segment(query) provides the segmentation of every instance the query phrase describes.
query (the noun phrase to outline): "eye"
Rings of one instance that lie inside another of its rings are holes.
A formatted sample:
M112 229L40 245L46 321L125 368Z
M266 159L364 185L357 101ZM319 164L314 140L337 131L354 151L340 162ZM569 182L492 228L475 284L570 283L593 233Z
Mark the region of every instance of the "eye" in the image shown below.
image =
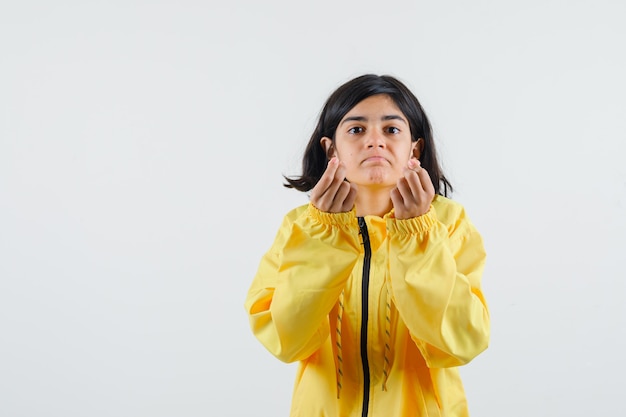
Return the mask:
M391 127L387 127L386 130L387 132L392 134L396 134L400 133L400 129L396 127L392 126Z
M349 129L348 132L350 134L356 134L363 133L364 129L361 127L356 126Z

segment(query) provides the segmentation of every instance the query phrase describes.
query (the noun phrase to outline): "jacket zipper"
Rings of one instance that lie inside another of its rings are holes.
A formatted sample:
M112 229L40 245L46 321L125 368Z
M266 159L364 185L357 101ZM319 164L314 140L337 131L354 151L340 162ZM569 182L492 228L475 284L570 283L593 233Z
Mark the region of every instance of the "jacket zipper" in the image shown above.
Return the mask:
M364 247L364 255L362 281L362 296L361 341L361 347L360 345L363 372L364 378L363 396L362 417L368 416L370 385L370 376L367 349L368 307L369 279L371 255L371 247L366 223L363 217L358 217L358 223Z

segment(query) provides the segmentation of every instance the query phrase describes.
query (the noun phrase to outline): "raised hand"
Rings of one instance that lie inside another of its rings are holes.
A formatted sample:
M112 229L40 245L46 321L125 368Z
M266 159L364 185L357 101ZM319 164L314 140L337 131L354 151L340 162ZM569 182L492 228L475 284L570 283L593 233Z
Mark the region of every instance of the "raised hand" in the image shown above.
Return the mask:
M398 180L397 185L390 193L391 198L395 211L395 218L400 219L407 219L420 216L428 212L435 193L434 187L427 171L421 167L420 161L413 157L409 161L404 171L404 175Z
M356 197L356 186L346 181L345 180L345 165L333 156L330 160L324 173L316 185L312 190L310 196L310 201L315 207L324 212L335 213L350 211L354 205Z

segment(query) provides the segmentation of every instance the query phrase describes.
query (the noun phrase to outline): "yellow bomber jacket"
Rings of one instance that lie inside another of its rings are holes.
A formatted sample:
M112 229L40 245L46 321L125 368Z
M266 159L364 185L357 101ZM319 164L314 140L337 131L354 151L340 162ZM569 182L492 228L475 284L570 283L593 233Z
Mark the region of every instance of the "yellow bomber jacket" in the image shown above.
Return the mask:
M324 213L309 204L296 208L286 215L271 248L263 257L246 297L245 305L254 335L276 357L285 362L299 361L291 408L291 417L432 416L457 417L468 416L468 407L457 367L466 364L488 347L490 329L489 313L481 288L481 279L486 256L481 236L466 215L462 205L441 196L436 196L428 213L412 219L398 220L393 217L393 211L381 218L377 216L356 217L355 211L344 213Z

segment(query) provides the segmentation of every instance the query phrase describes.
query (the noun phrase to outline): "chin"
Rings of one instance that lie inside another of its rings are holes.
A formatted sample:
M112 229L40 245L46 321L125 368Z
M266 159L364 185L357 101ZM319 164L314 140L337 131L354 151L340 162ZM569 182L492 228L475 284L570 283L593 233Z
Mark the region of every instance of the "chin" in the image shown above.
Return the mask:
M391 182L395 183L399 174L393 170L388 167L380 166L378 167L372 167L367 171L366 176L372 181L377 183L386 182Z
M399 177L397 173L392 171L385 167L373 167L364 172L360 172L352 178L348 178L348 181L356 184L359 186L371 186L377 188L384 187L386 188L395 186Z
M393 186L397 183L397 179L395 179L387 172L372 172L368 177L368 183L375 186Z

